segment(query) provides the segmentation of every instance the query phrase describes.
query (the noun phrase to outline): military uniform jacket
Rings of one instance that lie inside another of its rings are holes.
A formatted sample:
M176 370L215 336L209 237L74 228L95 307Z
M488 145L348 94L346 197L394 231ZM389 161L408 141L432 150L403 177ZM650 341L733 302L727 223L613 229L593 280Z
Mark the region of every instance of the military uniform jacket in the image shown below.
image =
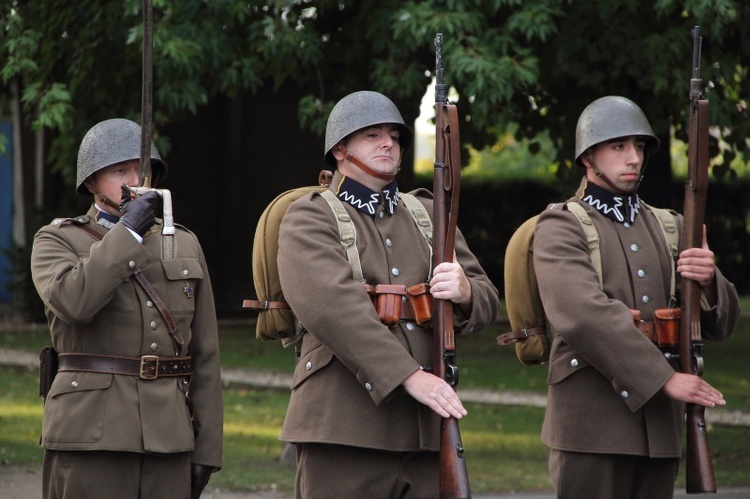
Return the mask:
M170 261L161 261L161 226L157 224L140 244L124 225L117 223L109 230L93 222L98 210L93 206L87 215L63 221L59 219L39 230L35 237L31 262L33 281L44 303L54 346L59 353L82 353L138 357L144 355L175 356L174 346L161 315L131 274L140 268L170 311L185 342L182 355L192 355L193 373L189 383L183 377L166 377L145 381L134 376L79 372L61 372L57 374L44 406L42 443L45 448L55 450L97 450L160 453L192 452L191 462L219 468L222 462L222 406L217 326L212 288L202 249L196 237L183 227L177 227L175 238L176 256ZM105 235L99 242L81 229L78 224L87 224Z
M354 281L351 267L341 246L337 226L331 209L319 194L310 194L296 201L289 209L281 225L278 263L284 295L298 318L308 331L302 342L300 359L294 373L291 398L281 436L282 440L293 442L316 442L397 451L438 450L440 416L414 399L399 385L421 367L432 367L432 331L403 320L391 329L381 323L362 283ZM358 248L364 276L368 284L403 284L408 286L427 281L431 265L428 245L416 227L408 208L400 201L392 215L385 214L381 204L373 216L344 203L356 227ZM471 284L473 300L471 313L465 318L455 306L456 333L479 332L496 320L498 293L459 234L455 245L458 259ZM418 198L432 214L432 200L426 190ZM343 176L337 172L331 186L339 184Z
M672 259L663 233L653 212L643 206L632 224L616 222L582 202L600 236L603 290L599 286L598 276L592 265L586 239L577 216L565 209L547 209L539 218L534 238L534 263L541 296L549 326L555 331L549 363L547 408L541 438L550 447L558 450L677 458L681 452L684 404L667 397L661 389L675 369L656 346L634 326L630 309L640 309L643 320L652 320L654 309L668 307ZM716 269L715 277L719 301L701 313L703 337L721 341L729 336L738 318L739 310L738 297L734 286ZM678 215L678 229L681 235L682 217Z

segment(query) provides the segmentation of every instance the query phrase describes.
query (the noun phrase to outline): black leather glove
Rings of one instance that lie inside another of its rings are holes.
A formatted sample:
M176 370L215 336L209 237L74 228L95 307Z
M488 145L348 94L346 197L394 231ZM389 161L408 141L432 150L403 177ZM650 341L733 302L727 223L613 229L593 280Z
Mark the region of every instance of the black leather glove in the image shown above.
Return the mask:
M122 187L122 195L120 205L121 216L120 221L127 227L143 237L146 233L155 223L155 211L160 201L158 194L154 191L150 191L143 195L138 197L131 201L129 189L123 183Z
M191 466L191 499L198 499L209 481L213 468L208 466L192 463Z

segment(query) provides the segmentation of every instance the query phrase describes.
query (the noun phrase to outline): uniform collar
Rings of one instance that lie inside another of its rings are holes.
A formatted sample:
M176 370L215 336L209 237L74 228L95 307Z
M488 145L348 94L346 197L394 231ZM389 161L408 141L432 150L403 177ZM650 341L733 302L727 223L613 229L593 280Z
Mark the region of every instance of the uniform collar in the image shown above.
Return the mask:
M120 217L111 214L100 209L94 204L89 212L89 213L96 224L103 227L107 229L111 229L120 219Z
M579 198L605 216L619 223L633 223L640 209L640 200L637 193L625 195L617 195L612 192L584 179L579 194Z
M348 177L341 175L336 185L335 192L338 198L354 207L361 212L374 216L377 212L378 208L382 201L384 211L390 215L393 214L399 202L400 196L396 179L386 186L379 192L374 191L360 183Z

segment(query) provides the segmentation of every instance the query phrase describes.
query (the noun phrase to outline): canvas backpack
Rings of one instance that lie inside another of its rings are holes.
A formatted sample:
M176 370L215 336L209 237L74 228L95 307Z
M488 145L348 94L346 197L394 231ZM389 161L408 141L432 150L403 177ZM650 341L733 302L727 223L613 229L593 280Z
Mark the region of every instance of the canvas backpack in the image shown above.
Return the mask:
M259 311L256 326L256 338L262 340L280 340L285 348L297 345L306 331L285 300L280 281L278 269L279 229L283 218L290 205L300 198L312 192L318 193L325 199L332 211L337 222L340 241L352 269L354 279L365 284L360 260L356 244L356 228L350 216L337 196L328 189L332 180L332 172L323 169L320 173L318 185L295 188L280 194L269 204L260 217L255 233L252 254L253 282L258 298L243 300L243 308ZM401 198L408 209L416 226L432 251L432 223L425 207L415 196L407 193L399 193Z
M540 296L533 263L533 240L534 232L539 214L525 221L515 232L506 247L504 270L505 295L507 312L512 331L498 336L497 341L499 345L515 345L516 356L522 364L529 366L545 363L549 360L551 338L554 333L547 326L543 307ZM577 216L587 239L590 258L599 278L599 286L603 289L603 283L599 235L587 212L579 203L572 201L563 205ZM672 257L676 259L678 253L679 237L676 220L673 214L667 210L647 206L655 214L663 233ZM675 270L672 264L671 295L675 294ZM562 204L551 204L547 209L562 209Z

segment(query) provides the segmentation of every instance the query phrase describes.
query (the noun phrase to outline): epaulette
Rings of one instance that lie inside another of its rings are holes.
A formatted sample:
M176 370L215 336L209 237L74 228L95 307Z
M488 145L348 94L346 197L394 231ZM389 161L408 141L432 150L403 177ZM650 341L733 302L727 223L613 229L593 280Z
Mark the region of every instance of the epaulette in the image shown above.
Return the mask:
M49 225L61 226L69 224L73 224L77 225L86 224L90 222L90 216L86 215L82 215L82 216L74 218L55 218Z

